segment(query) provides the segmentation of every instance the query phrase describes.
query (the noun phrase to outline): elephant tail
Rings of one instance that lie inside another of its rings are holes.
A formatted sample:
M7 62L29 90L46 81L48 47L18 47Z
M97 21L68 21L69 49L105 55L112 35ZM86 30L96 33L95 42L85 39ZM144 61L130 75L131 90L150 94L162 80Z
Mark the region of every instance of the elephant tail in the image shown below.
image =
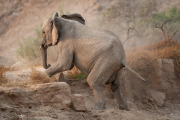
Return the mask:
M142 81L146 82L146 80L141 76L129 67L130 66L124 65L124 67L125 67L130 71L140 78Z

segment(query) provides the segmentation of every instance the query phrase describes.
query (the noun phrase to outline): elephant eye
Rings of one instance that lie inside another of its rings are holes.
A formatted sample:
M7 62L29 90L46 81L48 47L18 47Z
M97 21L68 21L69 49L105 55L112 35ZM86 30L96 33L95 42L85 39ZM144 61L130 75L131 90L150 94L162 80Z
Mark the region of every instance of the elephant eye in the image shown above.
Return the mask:
M45 34L45 31L41 32L44 34Z

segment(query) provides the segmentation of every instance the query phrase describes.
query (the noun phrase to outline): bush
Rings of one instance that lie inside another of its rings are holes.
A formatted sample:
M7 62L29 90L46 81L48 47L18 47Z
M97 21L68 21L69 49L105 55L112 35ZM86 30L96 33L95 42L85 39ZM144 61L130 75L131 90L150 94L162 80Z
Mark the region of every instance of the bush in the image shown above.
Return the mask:
M40 57L40 52L39 47L41 35L41 26L43 25L39 26L35 29L35 35L34 37L30 37L24 38L21 42L20 40L19 45L16 51L17 55L17 57L21 59L21 58L25 59L29 61L34 61L38 59L39 61Z
M169 19L173 18L174 23L175 22L179 22L180 20L180 9L176 8L178 7L174 7L172 8L166 12L162 12L158 13L152 15L152 20L155 22L161 22L166 20Z

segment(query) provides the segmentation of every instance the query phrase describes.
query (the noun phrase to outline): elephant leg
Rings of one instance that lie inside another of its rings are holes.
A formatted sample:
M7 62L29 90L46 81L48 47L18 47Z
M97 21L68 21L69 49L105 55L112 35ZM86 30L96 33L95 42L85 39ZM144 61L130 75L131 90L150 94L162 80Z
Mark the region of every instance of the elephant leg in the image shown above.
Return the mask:
M100 63L96 63L96 64L93 68L89 75L88 76L87 81L91 88L94 96L95 102L95 109L104 110L105 108L105 101L103 96L103 92L102 90L106 89L105 84L109 79L113 73L114 71L111 69L115 69L116 65L115 64L111 64L110 62L108 63L104 62L106 63L98 62Z
M59 72L62 72L62 68L60 63L58 62L57 62L52 65L46 70L45 69L45 73L47 73L49 77L50 77Z
M70 69L72 65L73 56L73 52L67 49L62 49L59 53L57 61L47 69L46 68L45 73L47 73L49 77L50 77L56 74L57 73L65 71Z
M124 98L121 92L120 87L120 83L123 78L122 73L124 69L125 68L121 68L116 79L112 84L112 86L116 86L111 88L111 89L114 88L116 88L112 90L115 92L115 95L120 108L124 109L128 111L129 111L129 107L126 100Z
M104 85L100 85L94 84L92 88L93 93L95 100L95 109L102 110L106 109L105 108L105 100L104 100L102 91L104 87L102 86Z
M123 94L122 96L119 86L115 92L118 104L119 104L119 108L122 108L124 111L124 109L128 111L130 110L126 100L124 99Z
M105 108L105 101L104 100L102 91L104 87L104 84L97 81L99 80L101 80L99 81L103 80L98 79L98 77L92 73L88 76L87 81L92 90L95 101L95 109L102 110L106 109Z

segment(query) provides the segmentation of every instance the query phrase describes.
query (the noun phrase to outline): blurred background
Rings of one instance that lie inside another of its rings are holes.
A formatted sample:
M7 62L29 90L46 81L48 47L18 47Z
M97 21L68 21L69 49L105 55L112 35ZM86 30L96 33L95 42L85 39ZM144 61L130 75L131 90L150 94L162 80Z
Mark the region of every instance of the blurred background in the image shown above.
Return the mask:
M178 0L115 0L37 0L0 0L0 64L11 65L15 63L20 60L28 60L34 63L38 63L40 58L39 53L39 39L41 36L41 28L43 21L52 16L55 11L59 12L59 14L63 14L78 13L84 17L86 21L86 25L98 29L102 29L111 31L115 33L120 39L124 44L126 51L130 51L140 46L153 43L153 42L162 41L165 37L160 29L155 28L155 24L161 25L165 20L172 19L172 21L167 22L164 26L167 33L170 37L173 36L173 39L173 40L178 41L180 36L180 32L176 31L180 28L180 1ZM56 48L51 48L50 53L53 52L53 54L49 54L52 61L56 60Z

